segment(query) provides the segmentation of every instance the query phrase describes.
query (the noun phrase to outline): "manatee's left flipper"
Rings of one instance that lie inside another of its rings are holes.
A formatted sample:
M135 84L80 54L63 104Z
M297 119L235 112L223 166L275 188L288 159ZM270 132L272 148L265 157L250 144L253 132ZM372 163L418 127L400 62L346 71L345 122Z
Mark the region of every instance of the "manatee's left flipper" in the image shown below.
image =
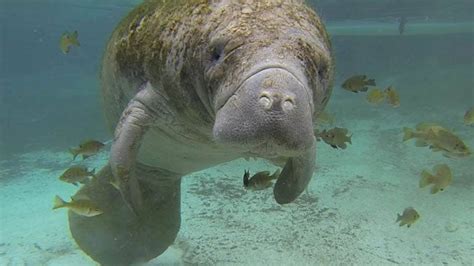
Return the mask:
M315 166L316 153L315 144L305 153L299 156L289 158L284 167L274 187L274 196L277 203L282 204L290 203L296 199L305 189L311 179L314 172Z
M124 200L137 215L143 205L142 198L134 167L136 159L143 137L151 125L155 122L157 115L153 107L159 102L158 95L148 83L136 95L130 102L126 109L123 112L115 131L115 137L111 149L110 164L114 179L112 182L114 186L118 187Z

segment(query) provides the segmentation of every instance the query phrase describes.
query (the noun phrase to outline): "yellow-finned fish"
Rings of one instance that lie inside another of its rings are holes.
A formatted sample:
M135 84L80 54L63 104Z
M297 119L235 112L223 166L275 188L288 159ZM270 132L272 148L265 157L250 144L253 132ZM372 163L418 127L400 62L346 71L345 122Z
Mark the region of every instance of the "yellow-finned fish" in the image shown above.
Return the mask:
M460 158L469 156L471 153L468 146L457 136L449 130L435 123L421 123L417 125L415 130L406 127L403 129L404 133L403 141L409 140L415 137L416 141L415 145L418 147L423 147L428 146L433 152L441 151L445 157L451 158L456 157Z
M336 127L328 130L325 129L321 132L316 131L315 134L319 141L320 137L325 143L329 145L333 148L335 149L339 148L344 149L347 147L346 142L352 144L351 139L352 135L348 135L348 130L349 129Z
M250 175L249 171L245 171L244 173L243 180L244 187L247 189L254 190L262 190L272 186L272 180L273 180L277 179L280 174L280 170L278 168L271 176L269 171L262 171L257 173L250 178L249 179Z
M67 202L62 199L58 196L56 196L54 200L54 204L53 209L64 208L64 207L68 208L75 213L82 216L91 217L99 215L103 213L103 211L98 207L89 199L85 197L79 199L71 198L71 202Z
M368 90L368 86L376 86L375 80L373 79L368 79L366 75L356 75L351 77L344 81L343 85L342 83L342 88L352 92L357 93L361 91L364 92Z
M408 225L407 226L408 228L417 221L420 217L420 216L416 210L412 207L409 207L405 209L401 215L397 213L397 217L396 222L400 222L399 225L400 226Z
M94 177L95 175L95 169L92 169L90 172L87 167L78 165L74 165L67 169L59 178L61 181L73 184L77 186L79 182L80 183L84 184L89 181L89 177Z
M399 107L400 105L400 98L398 92L391 86L389 86L389 87L385 89L385 93L387 101L392 107Z
M444 191L445 188L449 186L452 182L453 177L452 176L451 170L448 165L444 164L438 164L433 167L433 175L424 169L421 174L421 178L419 183L420 189L428 185L432 184L431 190L431 194L434 194L440 191Z
M80 45L79 41L78 40L78 33L79 32L75 31L72 33L70 33L66 31L61 36L59 46L60 46L60 50L65 54L69 53L70 49L71 46L75 46L79 47Z
M375 89L371 89L367 94L367 96L366 98L368 102L372 104L377 104L375 105L382 103L385 99L385 92L378 88L373 88Z
M78 155L82 155L82 158L85 159L98 153L105 145L105 144L99 141L93 140L87 140L83 142L76 148L70 148L69 150L70 152L73 156L73 161Z

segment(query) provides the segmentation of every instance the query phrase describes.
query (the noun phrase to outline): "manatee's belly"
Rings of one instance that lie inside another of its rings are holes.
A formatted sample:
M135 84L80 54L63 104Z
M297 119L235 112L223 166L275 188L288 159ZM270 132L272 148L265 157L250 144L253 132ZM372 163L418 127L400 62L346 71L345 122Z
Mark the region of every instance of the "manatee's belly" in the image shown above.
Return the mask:
M217 164L233 160L241 157L242 152L237 149L220 146L212 142L204 142L190 136L185 137L177 135L169 130L151 129L146 134L144 140L141 145L137 160L141 163L151 166L162 168L183 175L208 168Z

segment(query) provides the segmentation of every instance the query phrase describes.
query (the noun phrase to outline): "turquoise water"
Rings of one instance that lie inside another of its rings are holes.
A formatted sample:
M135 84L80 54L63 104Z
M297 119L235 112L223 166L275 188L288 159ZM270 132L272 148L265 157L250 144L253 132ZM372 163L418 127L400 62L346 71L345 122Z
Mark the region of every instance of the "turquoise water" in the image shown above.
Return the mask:
M352 133L352 143L346 150L336 150L322 142L317 143L317 168L308 189L292 204L281 206L276 203L271 190L252 192L243 189L241 182L244 168L253 172L276 169L264 160L236 160L184 177L181 187L181 229L174 243L162 256L150 261L148 265L183 265L187 264L220 265L308 265L347 264L366 265L397 264L472 265L474 261L474 161L472 156L464 158L448 158L425 147L415 147L413 142L402 142L402 127L415 127L418 122L436 122L452 130L473 150L474 144L473 127L462 124L465 111L474 105L474 6L471 1L310 1L324 19L332 39L336 68L334 90L326 110L335 116L335 123L322 128L345 127ZM112 137L105 126L99 96L98 70L107 39L115 26L139 1L0 1L0 236L0 265L96 265L94 261L81 251L69 232L66 210L51 211L54 195L68 199L78 188L59 181L58 176L72 164L68 149L89 137L108 142ZM355 74L366 74L375 79L380 87L394 86L400 94L400 107L394 108L386 104L376 106L368 104L363 93L355 94L341 88L342 81ZM453 183L444 191L433 195L418 186L421 171L441 163L449 165L453 174ZM78 30L81 44L65 56L59 49L59 38L65 30ZM400 227L395 222L397 215L411 205L422 217L410 228ZM84 161L85 166L99 170L108 160L108 145L103 152ZM404 35L398 34L399 18L407 17Z

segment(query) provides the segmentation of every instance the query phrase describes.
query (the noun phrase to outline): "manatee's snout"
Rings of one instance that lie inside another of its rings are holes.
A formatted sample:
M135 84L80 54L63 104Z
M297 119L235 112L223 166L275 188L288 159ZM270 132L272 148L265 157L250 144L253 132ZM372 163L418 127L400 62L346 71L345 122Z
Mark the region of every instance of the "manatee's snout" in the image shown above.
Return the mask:
M237 90L217 112L215 125L213 131L215 139L219 142L242 145L253 153L265 156L294 156L300 154L313 145L314 135L312 124L312 101L310 90L294 75L283 68L269 68L257 72L246 79Z

